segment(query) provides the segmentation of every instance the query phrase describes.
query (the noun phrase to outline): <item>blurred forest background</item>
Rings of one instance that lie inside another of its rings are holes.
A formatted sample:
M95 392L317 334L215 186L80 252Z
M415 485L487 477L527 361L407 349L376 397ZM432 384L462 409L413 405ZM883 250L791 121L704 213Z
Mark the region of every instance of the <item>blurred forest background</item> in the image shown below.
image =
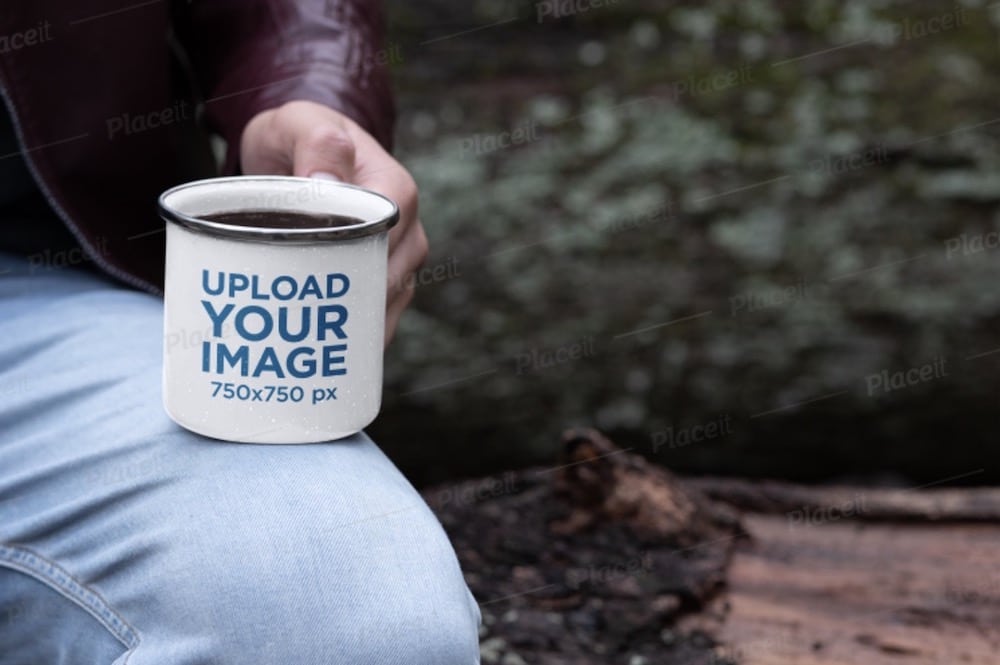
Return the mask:
M997 481L1000 381L1000 40L1000 4L867 0L573 1L554 4L498 1L387 0L391 34L385 55L393 70L400 113L396 151L421 186L421 212L433 249L387 360L385 408L371 433L417 484L551 462L564 426L593 424L621 444L681 472L907 484Z

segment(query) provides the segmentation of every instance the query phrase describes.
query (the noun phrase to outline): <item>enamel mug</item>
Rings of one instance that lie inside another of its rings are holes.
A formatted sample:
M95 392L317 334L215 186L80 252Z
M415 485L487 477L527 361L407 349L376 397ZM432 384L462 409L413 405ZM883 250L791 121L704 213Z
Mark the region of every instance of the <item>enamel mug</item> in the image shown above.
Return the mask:
M177 424L207 437L245 443L304 443L334 440L359 432L376 418L381 402L387 274L388 230L398 221L398 207L383 195L334 181L304 178L239 176L190 182L165 191L159 199L159 211L166 223L166 248L163 398L166 411Z

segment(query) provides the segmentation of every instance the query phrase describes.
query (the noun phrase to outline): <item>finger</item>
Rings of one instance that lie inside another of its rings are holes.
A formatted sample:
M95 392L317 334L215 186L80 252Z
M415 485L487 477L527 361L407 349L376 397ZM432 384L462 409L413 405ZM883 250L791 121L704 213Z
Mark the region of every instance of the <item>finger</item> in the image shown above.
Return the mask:
M400 165L395 168L377 172L371 172L366 176L358 176L355 180L355 184L385 195L396 203L399 209L399 221L389 233L389 253L393 254L410 232L416 221L418 213L418 199L416 186L412 178Z
M389 251L391 256L408 236L416 222L419 210L419 206L416 185L412 178L402 167L397 165L396 169L388 170L364 177L357 178L356 184L380 193L386 196L395 202L399 209L399 221L389 233Z
M388 263L388 295L390 299L397 293L407 290L413 290L415 272L422 266L428 254L429 246L428 240L421 223L417 220L409 226L404 237L399 242L395 250L389 254Z
M400 219L389 235L389 250L391 255L417 218L419 205L417 187L411 175L369 135L353 125L347 125L356 146L358 158L355 167L353 183L382 194L393 200L400 209Z
M265 126L256 133L261 144L261 152L276 160L284 160L287 164L287 171L295 176L308 177L316 173L331 175L340 180L350 181L354 174L355 144L351 133L342 117L319 105L302 102L290 102L274 110Z
M395 192L390 193L382 192L396 203L399 209L399 222L389 231L388 244L390 258L406 240L414 226L419 224L417 217L418 212L417 208L418 204L415 192L411 195L406 188L406 184L402 183ZM381 191L376 189L373 191Z
M396 251L389 255L387 295L386 328L385 344L388 345L394 335L395 329L402 314L414 296L416 282L415 277L416 272L426 259L428 251L428 241L420 221L416 219L398 245Z
M277 110L270 110L259 114L250 121L242 134L240 150L240 166L242 173L249 175L268 174L290 175L292 171L291 153L280 144L280 136L275 129Z
M400 318L414 296L414 289L411 287L396 293L395 297L389 300L386 317L386 324L384 345L387 347L394 337Z

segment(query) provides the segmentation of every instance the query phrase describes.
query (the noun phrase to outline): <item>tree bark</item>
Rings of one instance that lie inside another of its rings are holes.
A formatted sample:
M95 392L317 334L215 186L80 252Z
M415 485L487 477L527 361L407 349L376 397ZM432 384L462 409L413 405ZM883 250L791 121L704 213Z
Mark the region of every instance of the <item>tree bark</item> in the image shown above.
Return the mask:
M660 467L617 447L594 430L571 430L563 436L563 457L557 465L431 489L424 494L451 537L483 614L483 663L530 664L727 665L929 665L933 663L996 664L1000 659L1000 489L878 489L859 487L813 487L722 478L680 479Z

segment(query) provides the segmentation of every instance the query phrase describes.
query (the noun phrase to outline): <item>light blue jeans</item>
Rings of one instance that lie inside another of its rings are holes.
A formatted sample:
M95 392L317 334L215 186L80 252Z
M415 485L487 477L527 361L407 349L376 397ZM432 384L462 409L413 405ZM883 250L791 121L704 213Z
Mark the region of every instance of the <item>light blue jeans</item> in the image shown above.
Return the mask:
M222 443L193 435L170 422L161 405L162 301L78 270L45 268L0 253L0 662L4 665L320 665L347 664L468 665L478 662L478 608L465 584L454 553L437 520L407 480L365 435L327 444L279 446Z

